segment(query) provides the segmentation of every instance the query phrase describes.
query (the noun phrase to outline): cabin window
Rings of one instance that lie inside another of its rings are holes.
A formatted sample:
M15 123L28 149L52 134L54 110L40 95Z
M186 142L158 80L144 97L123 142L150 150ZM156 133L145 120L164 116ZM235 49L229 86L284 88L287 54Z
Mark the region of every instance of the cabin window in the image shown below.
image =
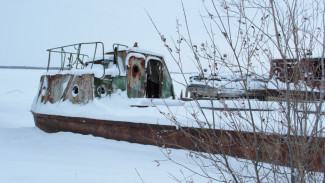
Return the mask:
M148 62L147 71L147 89L146 93L148 98L160 98L161 82L161 62L157 60L151 60Z

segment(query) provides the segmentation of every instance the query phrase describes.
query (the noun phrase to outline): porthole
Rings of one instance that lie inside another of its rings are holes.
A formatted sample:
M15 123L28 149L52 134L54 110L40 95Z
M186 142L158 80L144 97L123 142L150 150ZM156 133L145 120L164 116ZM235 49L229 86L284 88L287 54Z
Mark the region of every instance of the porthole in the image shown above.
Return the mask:
M100 97L105 97L107 94L107 89L105 85L100 85L99 87L98 85L97 92Z
M72 90L72 96L75 97L78 95L79 89L77 85L75 85Z
M136 74L139 72L139 67L137 65L133 65L133 69L132 67L133 71L133 73Z

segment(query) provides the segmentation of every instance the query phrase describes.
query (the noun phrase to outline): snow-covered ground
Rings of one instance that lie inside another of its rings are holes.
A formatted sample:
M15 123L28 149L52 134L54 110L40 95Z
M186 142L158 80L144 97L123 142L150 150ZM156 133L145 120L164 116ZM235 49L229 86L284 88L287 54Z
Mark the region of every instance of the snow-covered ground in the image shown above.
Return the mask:
M35 127L31 111L31 106L37 91L41 74L46 71L38 70L0 69L0 149L0 182L29 182L33 183L42 182L122 182L176 182L175 179L185 182L191 180L195 182L208 182L208 180L196 175L189 170L168 160L164 154L165 150L158 147L105 139L100 137L63 132L48 134ZM170 149L170 157L193 170L199 170L195 163L195 155L185 150ZM254 176L252 173L254 169L249 161L229 157L228 161L236 173ZM276 116L270 118L270 123L266 123L268 117L262 112L254 114L254 118L258 121L264 117L265 121L255 125L263 130L272 129L274 133L283 131L284 127L274 122ZM221 111L215 111L217 128L233 129L235 126L227 126L231 118ZM253 100L255 107L269 109L265 114L278 114L279 106L268 102L261 102ZM237 107L246 108L247 104L244 100L229 101L214 101L214 107L223 107L225 102L229 108ZM183 106L178 104L179 101L169 101L175 109L179 107L175 113L182 113L181 108L191 106L195 103L188 103ZM267 168L259 171L272 179L273 174L269 174L271 165L263 163ZM181 85L174 81L175 91L177 95L184 89ZM213 169L213 164L211 171L215 178L222 178L219 170ZM283 167L276 167L281 173L276 176L285 176L288 169ZM200 101L198 105L210 107L209 101ZM182 82L181 75L172 74L172 78ZM150 101L139 100L142 105L151 105ZM150 107L146 110L154 111L154 107ZM241 129L245 128L239 119ZM163 107L163 102L158 100L161 104L156 104ZM226 172L226 178L232 178ZM210 164L204 160L205 165ZM253 182L254 179L246 178ZM209 108L203 111L211 111Z
M163 161L158 164L155 160L166 160L160 148L153 146L136 144L106 139L89 135L83 135L65 132L50 134L44 132L35 127L33 118L30 111L32 102L39 84L40 75L45 71L39 70L22 70L0 69L0 96L0 182L29 182L33 183L42 182L52 183L65 182L142 182L141 178L146 182L174 182L171 174L184 181L183 172L186 178L190 178L192 173L169 161ZM187 151L181 150L172 150L172 155L179 160L184 163L188 162L187 157ZM203 182L202 178L195 176L193 178L196 182ZM189 166L195 168L194 164Z

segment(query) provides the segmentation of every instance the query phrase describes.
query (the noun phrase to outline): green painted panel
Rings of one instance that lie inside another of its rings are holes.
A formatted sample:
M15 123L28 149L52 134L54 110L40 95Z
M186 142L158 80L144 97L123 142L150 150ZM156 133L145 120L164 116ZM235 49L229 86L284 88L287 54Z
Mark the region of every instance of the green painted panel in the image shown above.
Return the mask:
M171 77L170 76L166 66L164 66L165 68L163 72L163 83L162 94L162 98L168 98L172 96L174 99L174 91Z
M101 98L114 93L119 89L122 91L125 91L126 89L126 77L124 76L113 77L108 75L103 78L105 79L94 78L94 91L95 97Z
M126 76L120 76L118 77L114 77L113 79L112 88L113 92L114 92L119 89L122 91L125 91L126 89Z

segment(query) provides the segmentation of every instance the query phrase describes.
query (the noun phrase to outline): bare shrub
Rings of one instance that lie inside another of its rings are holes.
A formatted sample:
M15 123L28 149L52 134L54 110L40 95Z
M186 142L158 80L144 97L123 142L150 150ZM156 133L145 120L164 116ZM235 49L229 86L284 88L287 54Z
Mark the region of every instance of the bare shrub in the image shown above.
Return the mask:
M186 139L190 140L198 151L189 150L188 155L192 162L199 168L190 171L211 181L230 182L315 182L324 181L325 171L324 146L324 128L322 123L324 119L323 104L324 95L325 19L325 2L321 0L310 1L288 0L275 1L271 0L214 0L201 2L206 11L202 15L202 30L207 38L194 43L189 26L191 22L187 17L185 6L182 1L184 21L177 21L177 31L175 36L169 40L163 35L152 21L171 57L178 67L185 81L184 85L188 87L187 76L183 71L183 65L191 63L184 60L184 50L188 49L191 55L185 55L191 59L202 78L201 83L207 88L211 88L218 93L222 87L216 87L219 81L211 78L219 75L226 71L232 73L243 92L242 97L229 99L215 96L219 94L211 93L202 100L195 99L182 107L189 115L186 119L191 122L195 128L188 128L175 112L170 110L166 117L175 123ZM249 80L250 72L259 77L269 77L265 89L265 101L253 99L249 94L251 90ZM170 149L162 149L168 159L187 168L187 166L178 162L169 154ZM207 66L208 72L204 71Z

